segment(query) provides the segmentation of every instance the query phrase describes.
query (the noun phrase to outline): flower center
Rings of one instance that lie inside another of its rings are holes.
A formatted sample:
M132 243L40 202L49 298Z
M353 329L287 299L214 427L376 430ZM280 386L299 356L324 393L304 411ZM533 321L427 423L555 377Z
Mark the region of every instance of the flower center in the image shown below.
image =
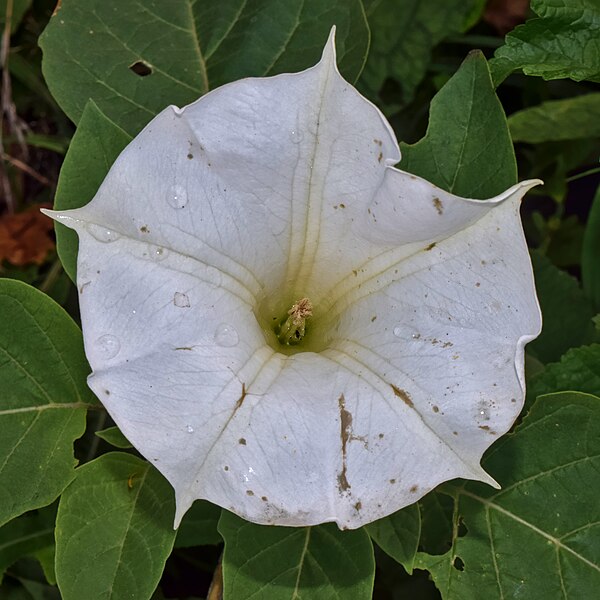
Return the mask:
M254 314L261 329L268 345L277 352L287 355L308 352L321 352L329 347L330 343L336 332L335 326L325 322L324 315L319 312L318 307L314 306L308 297L302 296L298 299L282 294L277 297L263 297L257 304Z
M287 317L285 321L281 322L276 330L277 338L281 344L286 346L295 345L301 342L305 335L306 331L306 320L313 315L313 308L309 299L305 297L295 302L287 313Z

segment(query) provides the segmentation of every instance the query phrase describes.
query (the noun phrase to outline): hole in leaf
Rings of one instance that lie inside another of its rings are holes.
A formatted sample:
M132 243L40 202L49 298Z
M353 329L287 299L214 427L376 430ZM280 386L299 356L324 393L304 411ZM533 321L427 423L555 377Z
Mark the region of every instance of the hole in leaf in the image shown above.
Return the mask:
M144 61L138 61L129 66L129 68L132 72L141 77L145 77L153 73L152 67Z
M465 566L463 561L459 556L455 557L452 564L455 569L460 571L464 571L464 566Z

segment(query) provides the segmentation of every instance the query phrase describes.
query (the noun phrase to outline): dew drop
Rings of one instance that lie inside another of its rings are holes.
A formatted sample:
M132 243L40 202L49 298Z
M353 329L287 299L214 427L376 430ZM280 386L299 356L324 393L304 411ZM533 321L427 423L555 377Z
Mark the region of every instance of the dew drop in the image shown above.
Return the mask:
M194 428L190 425L187 425L186 430L190 434L194 432Z
M477 411L478 419L482 421L489 421L490 419L490 412L488 408L480 406Z
M214 339L216 344L222 347L232 347L237 345L239 341L239 337L237 331L232 326L225 323L221 323L215 330Z
M148 248L148 256L152 261L156 262L160 262L164 260L168 255L168 250L164 248L157 246L150 245Z
M95 347L99 354L105 359L110 359L115 357L119 353L120 349L120 343L117 337L109 334L105 334L96 340Z
M296 144L300 143L303 139L303 133L299 130L293 130L290 132L290 136L292 143Z
M183 308L191 307L189 297L184 293L179 292L175 292L173 302L176 307Z
M179 209L183 209L187 205L188 201L188 197L186 189L180 185L175 185L170 188L167 198L167 202L172 208Z
M105 243L110 243L120 238L119 234L108 228L98 225L94 223L88 223L86 227L88 231L94 238L100 242Z
M402 336L403 330L400 326L396 326L393 330L393 333L396 337L401 338Z

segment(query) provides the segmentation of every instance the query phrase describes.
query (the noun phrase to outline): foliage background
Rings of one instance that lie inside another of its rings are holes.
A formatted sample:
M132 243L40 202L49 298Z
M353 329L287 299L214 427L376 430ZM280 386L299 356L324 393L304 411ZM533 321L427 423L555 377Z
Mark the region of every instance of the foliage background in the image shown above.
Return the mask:
M224 592L224 598L350 598L355 599L592 598L600 585L599 497L600 395L600 171L598 167L600 128L600 0L490 0L310 0L196 1L62 0L0 0L2 91L0 199L0 597L9 599L96 598L202 598ZM168 103L186 104L213 87L240 77L299 70L315 63L331 25L337 23L341 72L385 112L402 143L402 167L456 193L480 198L497 193L518 179L541 177L546 184L529 193L521 208L544 318L543 334L527 348L527 406L514 431L492 446L484 465L504 486L500 493L479 484L456 481L443 485L417 504L356 532L341 532L331 525L299 529L258 527L204 502L196 502L176 535L171 529L173 502L171 488L129 445L84 384L89 369L83 354L74 279L77 240L65 230L57 229L58 250L49 220L39 216L39 206L75 207L90 200L117 154L151 117ZM194 37L204 40L199 56Z

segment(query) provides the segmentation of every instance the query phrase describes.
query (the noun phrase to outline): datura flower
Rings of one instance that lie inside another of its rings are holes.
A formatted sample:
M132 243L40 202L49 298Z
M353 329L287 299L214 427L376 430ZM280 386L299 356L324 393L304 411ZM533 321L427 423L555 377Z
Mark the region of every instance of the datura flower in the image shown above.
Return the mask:
M524 402L524 345L540 332L540 314L519 215L520 198L537 182L524 182L487 201L463 199L392 166L401 160L397 139L381 112L342 78L337 69L332 31L320 62L304 72L236 81L215 90L182 109L170 105L152 120L119 156L93 200L83 208L50 214L79 233L78 282L86 354L93 370L88 383L128 439L170 481L176 493L176 527L195 499L207 499L255 523L298 526L334 521L342 528L356 528L407 506L444 481L459 477L498 485L479 465L483 452L511 427Z

